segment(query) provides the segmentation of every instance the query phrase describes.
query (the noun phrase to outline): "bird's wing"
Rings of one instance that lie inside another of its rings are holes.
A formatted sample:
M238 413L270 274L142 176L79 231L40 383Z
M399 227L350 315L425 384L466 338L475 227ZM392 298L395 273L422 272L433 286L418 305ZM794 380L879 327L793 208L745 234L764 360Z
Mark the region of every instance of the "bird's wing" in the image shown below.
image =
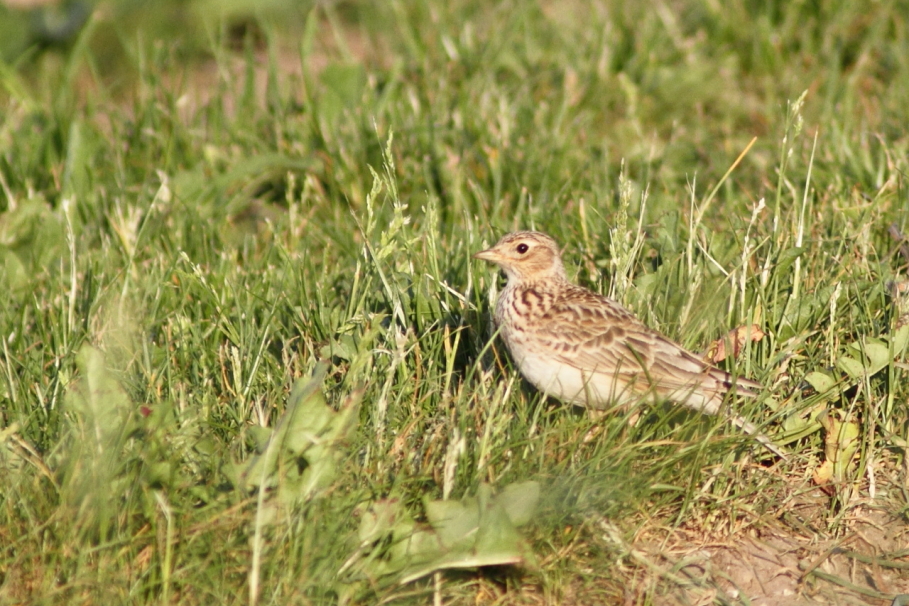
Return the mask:
M739 394L752 395L761 385L745 379L735 380L726 372L713 366L646 326L620 305L593 292L577 287L569 295L558 299L547 312L547 321L542 323L551 334L548 340L565 344L556 356L560 362L575 366L585 372L608 374L625 383L634 391L643 392L654 389L664 396L678 395L686 391L701 391L711 399L714 395L719 399L735 385Z

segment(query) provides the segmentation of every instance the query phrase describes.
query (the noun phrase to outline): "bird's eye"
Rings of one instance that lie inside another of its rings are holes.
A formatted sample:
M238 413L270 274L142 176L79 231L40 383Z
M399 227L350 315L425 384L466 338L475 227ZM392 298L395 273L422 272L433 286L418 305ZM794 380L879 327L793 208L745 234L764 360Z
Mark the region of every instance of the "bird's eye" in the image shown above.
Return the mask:
M516 251L520 254L524 254L529 250L529 246L525 243L521 243L516 247Z

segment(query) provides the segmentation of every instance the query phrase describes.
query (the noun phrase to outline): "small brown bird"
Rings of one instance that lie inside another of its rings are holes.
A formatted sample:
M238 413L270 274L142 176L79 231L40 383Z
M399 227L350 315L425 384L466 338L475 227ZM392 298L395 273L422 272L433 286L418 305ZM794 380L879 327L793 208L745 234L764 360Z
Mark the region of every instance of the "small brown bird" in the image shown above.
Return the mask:
M734 378L644 324L617 302L568 281L557 243L545 233L522 231L506 235L492 248L476 253L473 257L497 264L507 276L507 284L498 299L494 316L499 332L520 372L537 389L562 401L598 410L606 409L612 404L631 404L647 397L673 401L703 413L714 415L721 413L725 396L734 389L737 395L755 397L762 385L744 378ZM787 456L752 424L738 415L731 415L730 420L784 460Z

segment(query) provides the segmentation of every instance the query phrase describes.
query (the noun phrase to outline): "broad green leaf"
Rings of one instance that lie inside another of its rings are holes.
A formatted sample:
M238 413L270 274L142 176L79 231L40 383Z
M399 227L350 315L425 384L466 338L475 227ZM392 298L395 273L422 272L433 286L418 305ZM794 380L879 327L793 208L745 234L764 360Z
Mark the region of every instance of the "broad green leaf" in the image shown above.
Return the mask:
M804 247L791 247L781 252L776 262L775 273L780 276L786 273L795 261L804 251Z
M399 533L412 532L416 524L399 499L385 499L374 502L361 513L358 537L361 542L373 542L381 539L388 533L395 532Z
M837 361L837 365L853 379L857 379L869 375L873 375L889 365L894 358L900 356L905 349L909 338L909 325L901 327L886 340L874 338L867 338L862 342L850 343L847 347L853 355L843 355Z
M891 357L890 348L888 344L876 339L869 339L865 344L863 353L867 356L870 363L870 372L874 373L882 369L890 363Z
M395 574L397 583L407 583L439 570L499 565L534 564L533 553L516 529L516 523L525 523L532 518L539 496L539 485L535 482L524 482L507 486L500 494L494 495L490 486L481 483L475 496L454 500L424 500L424 507L429 525L417 525L397 499L375 502L362 513L359 531L360 549L373 543L375 548L366 550L359 566L369 579Z
M836 385L836 380L826 373L814 371L807 374L804 379L807 382L819 393L825 393L833 389Z
M540 486L538 482L532 481L509 484L502 491L497 500L502 503L509 518L514 526L519 527L528 523L533 517L538 505L540 496Z
M441 543L447 548L451 549L466 539L471 541L475 540L475 533L479 525L479 513L476 503L476 499L465 499L466 502L447 500L437 500L433 501L427 500L424 504L428 521L438 533Z
M515 565L524 563L529 552L526 548L520 535L512 523L501 502L497 500L488 505L482 513L481 523L477 531L476 544L473 551L475 555L466 561L465 565L474 566L497 565L510 564Z
M894 353L897 356L901 355L905 350L909 341L909 323L896 330L891 339Z
M324 396L320 391L315 391L294 401L294 394L292 394L288 407L285 413L286 427L281 438L283 446L295 455L300 455L313 445L319 443L323 434L328 431L334 417L336 413L327 406Z
M256 452L260 453L264 452L273 433L272 428L259 426L260 425L251 425L246 430L255 443Z
M426 501L425 506L428 519L446 552L420 566L410 566L400 582L405 583L440 569L467 568L495 565L513 565L534 562L532 553L516 529L512 516L522 523L531 519L539 496L539 485L535 482L526 482L507 486L499 495L493 495L491 487L486 484L481 484L475 497L454 501Z
M337 473L337 463L342 453L339 442L347 437L354 426L362 390L353 391L342 403L340 413L329 408L321 391L321 385L328 368L327 363L320 363L309 379L297 381L288 400L288 405L273 431L263 452L252 459L241 476L241 483L249 488L264 485L278 487L278 498L290 505L317 495L334 481Z
M0 212L0 288L15 291L26 287L34 281L34 276L42 272L64 253L66 242L65 228L61 213L52 211L48 204L41 200L34 199L24 201L13 211Z
M27 270L25 266L16 254L0 246L0 288L2 288L7 292L15 292L25 288L32 282L32 274Z
M863 376L865 373L866 368L864 364L858 360L849 356L843 355L837 361L838 367L853 379L857 379Z
M852 351L857 358L866 359L865 370L865 374L874 374L886 366L891 360L890 348L888 344L878 339L869 338L862 342L856 342L849 344L848 348Z

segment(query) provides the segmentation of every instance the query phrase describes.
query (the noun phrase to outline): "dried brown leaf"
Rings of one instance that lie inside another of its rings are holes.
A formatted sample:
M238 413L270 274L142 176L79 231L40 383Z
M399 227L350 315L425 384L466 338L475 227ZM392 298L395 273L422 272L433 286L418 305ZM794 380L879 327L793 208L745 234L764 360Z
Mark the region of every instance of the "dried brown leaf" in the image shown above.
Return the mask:
M730 355L729 350L730 344L732 349L731 354L734 358L738 356L748 341L757 342L761 340L765 335L756 323L749 326L741 326L732 330L723 337L712 342L707 351L705 358L707 361L714 364L722 361Z

